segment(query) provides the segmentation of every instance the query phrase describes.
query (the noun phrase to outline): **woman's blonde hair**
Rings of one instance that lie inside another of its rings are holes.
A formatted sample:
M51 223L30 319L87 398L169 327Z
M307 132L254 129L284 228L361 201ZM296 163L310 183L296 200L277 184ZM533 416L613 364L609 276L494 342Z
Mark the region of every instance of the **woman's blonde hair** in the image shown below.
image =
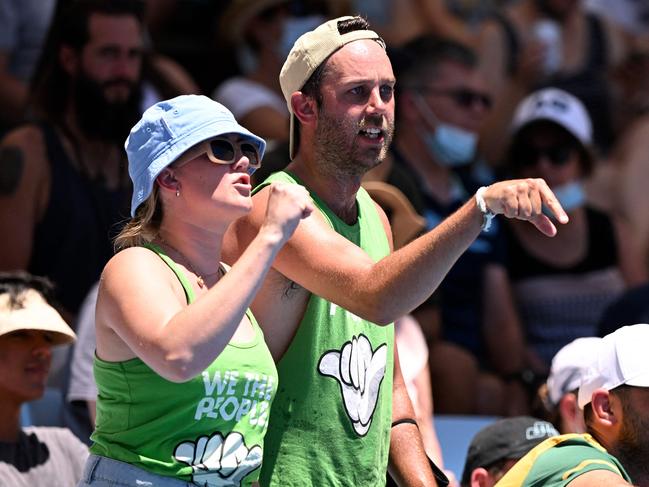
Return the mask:
M163 209L159 196L159 189L156 183L154 185L152 191L148 198L139 206L134 217L128 222L114 240L114 248L116 252L131 247L140 246L151 241L157 236L162 218Z

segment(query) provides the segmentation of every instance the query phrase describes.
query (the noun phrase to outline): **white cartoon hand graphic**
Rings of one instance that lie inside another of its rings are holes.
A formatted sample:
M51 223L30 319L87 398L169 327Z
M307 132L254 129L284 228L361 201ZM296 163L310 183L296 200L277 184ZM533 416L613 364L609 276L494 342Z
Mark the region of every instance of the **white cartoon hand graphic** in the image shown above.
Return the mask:
M245 445L242 435L237 432L232 432L225 438L218 432L210 437L204 436L199 437L196 441L186 441L178 445L174 452L174 456L178 461L192 466L193 470L192 480L200 485L212 487L239 486L242 479L249 473L261 465L262 457L262 448L256 445L249 450Z
M346 342L340 351L329 351L321 357L318 367L321 374L335 378L340 384L345 408L352 422L354 429L360 436L364 436L368 431L377 402L381 383L385 373L387 354L387 344L382 344L373 352L369 341L366 336L360 335L353 338L351 342Z

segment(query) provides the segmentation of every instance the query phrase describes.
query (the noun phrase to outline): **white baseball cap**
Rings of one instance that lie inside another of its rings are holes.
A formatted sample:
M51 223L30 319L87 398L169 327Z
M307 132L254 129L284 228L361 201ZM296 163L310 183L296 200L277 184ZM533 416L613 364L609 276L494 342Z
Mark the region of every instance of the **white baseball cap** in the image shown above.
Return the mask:
M602 339L598 352L586 373L579 389L578 398L579 407L582 408L591 401L592 394L597 389L601 388L611 390L623 384L640 387L649 387L649 353L647 353L647 347L649 343L649 324L637 324L622 327Z
M578 98L567 92L556 88L547 88L535 92L526 97L517 107L511 127L512 136L533 122L545 120L555 123L565 129L572 135L585 147L589 147L592 142L592 123L589 115L584 105Z
M597 355L602 338L598 337L583 337L574 340L559 350L553 358L548 378L546 382L550 401L553 405L557 405L565 394L578 389L589 366Z

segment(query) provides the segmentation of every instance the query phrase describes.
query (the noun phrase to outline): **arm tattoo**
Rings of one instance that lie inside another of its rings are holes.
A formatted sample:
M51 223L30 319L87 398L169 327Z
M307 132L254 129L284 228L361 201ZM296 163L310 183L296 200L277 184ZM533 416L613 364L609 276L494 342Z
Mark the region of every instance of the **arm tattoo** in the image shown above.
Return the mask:
M23 154L20 148L13 146L0 148L0 196L9 196L14 194L18 187L23 171Z

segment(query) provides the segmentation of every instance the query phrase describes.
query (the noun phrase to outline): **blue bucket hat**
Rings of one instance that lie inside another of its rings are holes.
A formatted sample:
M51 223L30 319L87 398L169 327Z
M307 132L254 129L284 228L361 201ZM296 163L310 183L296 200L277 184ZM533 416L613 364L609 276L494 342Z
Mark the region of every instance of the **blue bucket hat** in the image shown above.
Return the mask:
M133 193L131 205L131 216L134 216L139 205L148 198L152 191L154 181L163 169L171 164L192 147L199 143L221 135L233 133L243 136L256 146L261 159L265 150L266 142L239 124L229 110L224 106L205 96L199 95L182 95L169 100L159 102L147 109L143 114L141 119L131 130L126 140L125 145L129 163L129 174L133 183Z

